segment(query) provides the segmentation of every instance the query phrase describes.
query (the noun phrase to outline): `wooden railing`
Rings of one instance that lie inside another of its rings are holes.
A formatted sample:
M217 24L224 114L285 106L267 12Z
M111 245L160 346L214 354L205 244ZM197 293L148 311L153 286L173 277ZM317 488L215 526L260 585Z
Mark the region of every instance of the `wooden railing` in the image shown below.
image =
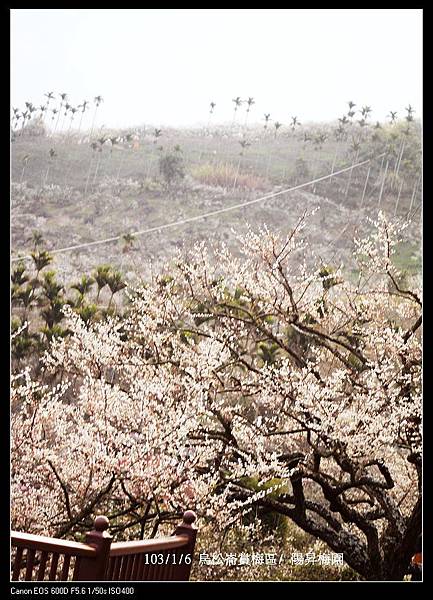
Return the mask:
M93 531L86 534L85 544L81 543L17 532L11 534L12 555L11 568L11 580L34 581L139 581L147 580L162 581L184 581L189 579L195 545L197 529L193 524L197 516L191 511L185 511L181 525L177 527L172 536L154 539L112 543L112 539L107 531L109 523L107 518L103 516L96 517Z

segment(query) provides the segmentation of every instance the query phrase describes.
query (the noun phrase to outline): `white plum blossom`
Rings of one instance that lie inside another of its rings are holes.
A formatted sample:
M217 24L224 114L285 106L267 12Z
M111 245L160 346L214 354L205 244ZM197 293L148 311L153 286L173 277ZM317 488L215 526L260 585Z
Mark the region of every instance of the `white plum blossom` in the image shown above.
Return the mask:
M178 255L141 287L129 291L130 301L126 315L87 325L65 306L70 337L54 340L44 359L43 382L32 381L27 371L12 384L12 519L14 528L59 535L84 531L92 514L104 512L126 536L138 527L154 529L188 507L224 529L253 506L286 515L307 532L320 539L366 579L401 579L421 525L421 290L404 287L392 262L392 250L401 231L380 214L372 237L355 242L362 272L357 285L345 280L341 268L325 275L319 265L308 272L302 253L309 249L298 238L305 222L301 221L287 239L265 230L246 233L242 256L233 256L225 245L212 249L201 243L187 256Z

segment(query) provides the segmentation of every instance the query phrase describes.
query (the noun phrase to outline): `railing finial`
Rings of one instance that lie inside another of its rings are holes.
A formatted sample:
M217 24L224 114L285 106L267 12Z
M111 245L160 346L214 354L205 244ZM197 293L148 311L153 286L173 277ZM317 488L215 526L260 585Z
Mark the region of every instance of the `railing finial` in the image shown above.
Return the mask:
M95 531L99 532L103 532L108 529L109 525L109 521L107 517L100 515L101 516L97 516L94 520L93 526Z
M182 525L191 526L194 521L195 521L197 517L195 512L191 510L188 510L184 512L183 517L183 521Z

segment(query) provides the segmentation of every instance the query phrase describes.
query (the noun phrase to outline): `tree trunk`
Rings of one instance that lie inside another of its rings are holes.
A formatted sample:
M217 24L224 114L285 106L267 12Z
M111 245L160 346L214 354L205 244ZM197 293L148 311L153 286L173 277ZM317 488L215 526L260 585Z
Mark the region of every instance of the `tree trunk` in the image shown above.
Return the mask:
M91 172L91 171L93 164L94 156L92 155L90 160L89 163L89 167L86 182L85 186L84 195L86 196L90 178Z
M401 581L408 570L411 558L415 553L417 540L422 531L422 515L421 498L418 499L408 520L405 532L398 545L391 545L385 557L384 564L384 573L387 581Z

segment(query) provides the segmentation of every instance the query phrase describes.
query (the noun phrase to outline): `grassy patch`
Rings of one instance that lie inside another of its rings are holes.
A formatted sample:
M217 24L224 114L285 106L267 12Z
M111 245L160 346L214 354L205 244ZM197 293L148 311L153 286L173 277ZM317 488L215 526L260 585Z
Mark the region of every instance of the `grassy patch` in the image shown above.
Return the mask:
M402 242L396 247L396 251L392 258L394 264L397 269L412 275L415 274L420 273L422 268L421 249L419 245L409 242Z
M269 188L269 182L263 177L250 173L244 172L229 163L218 163L216 164L207 163L195 166L191 168L191 174L194 179L206 185L226 188L237 187L252 190L263 190Z

